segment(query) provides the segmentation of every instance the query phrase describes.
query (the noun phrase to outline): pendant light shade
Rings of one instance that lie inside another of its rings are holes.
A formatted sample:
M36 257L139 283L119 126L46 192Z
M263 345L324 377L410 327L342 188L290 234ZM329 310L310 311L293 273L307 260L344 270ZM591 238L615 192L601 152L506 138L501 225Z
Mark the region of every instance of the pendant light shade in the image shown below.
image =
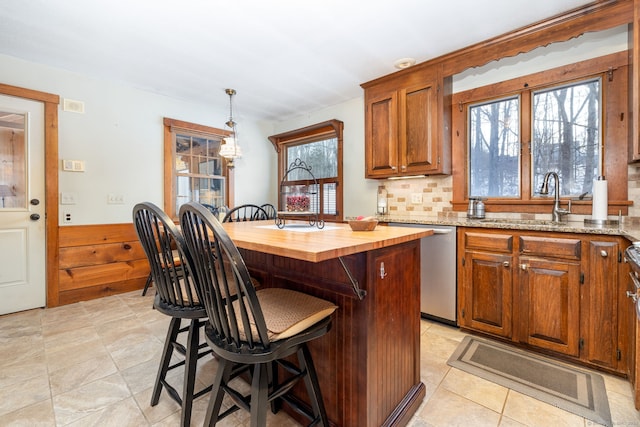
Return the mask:
M223 144L221 145L219 155L226 158L231 159L243 156L242 153L241 147L237 145L234 137L227 137L223 139Z
M224 138L220 147L219 155L231 161L230 167L234 159L242 156L242 152L240 147L237 142L237 134L236 123L233 118L232 99L236 92L234 89L226 89L225 91L229 97L229 105L230 113L229 120L225 124L226 127L230 128L232 135Z

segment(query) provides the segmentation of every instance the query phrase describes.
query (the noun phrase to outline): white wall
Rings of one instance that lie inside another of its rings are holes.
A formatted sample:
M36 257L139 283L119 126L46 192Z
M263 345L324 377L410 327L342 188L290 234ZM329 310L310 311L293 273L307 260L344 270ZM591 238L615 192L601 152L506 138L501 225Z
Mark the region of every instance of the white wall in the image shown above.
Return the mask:
M60 205L61 216L66 212L71 213L73 225L131 222L132 205L140 201L150 201L163 206L163 118L167 117L214 127L222 128L228 117L228 97L224 92L226 82L220 82L220 99L216 105L203 105L169 98L53 68L46 67L0 54L1 81L6 84L56 94L63 98L84 101L85 114L59 111L59 158L86 161L86 172L59 172L59 191L75 193L76 205ZM238 123L238 132L244 156L236 161L236 203L253 202L260 203L275 202L275 181L262 178L276 176L276 156L270 142L263 137L267 131L241 115L234 117ZM125 196L123 205L106 204L109 193Z

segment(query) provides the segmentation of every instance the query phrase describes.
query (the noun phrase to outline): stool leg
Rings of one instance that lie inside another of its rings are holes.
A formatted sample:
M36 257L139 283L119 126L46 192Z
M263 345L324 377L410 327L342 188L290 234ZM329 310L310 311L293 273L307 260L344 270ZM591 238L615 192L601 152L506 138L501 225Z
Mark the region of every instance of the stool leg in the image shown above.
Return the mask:
M253 368L253 376L251 388L251 427L262 427L266 426L267 411L269 404L268 398L269 386L269 363L260 363Z
M142 296L145 296L148 289L149 288L152 281L152 277L151 273L150 273L147 278L145 284L142 294Z
M172 317L165 341L163 352L151 400L151 406L155 406L158 402L163 387L162 383L165 379L170 363L174 348L172 343L175 342L180 328L181 319Z
M183 387L181 427L189 427L191 416L193 400L196 369L198 359L199 337L199 319L193 319L190 324L188 334L185 358L185 370Z
M233 363L223 358L219 358L219 364L213 384L210 398L203 426L214 426L218 421L223 398L225 393L224 388L227 384L230 378L233 366Z
M325 427L329 425L320 389L317 375L311 355L305 342L298 351L298 357L300 365L300 369L307 372L304 379L307 390L313 410L315 419L321 419L321 425Z
M271 389L273 390L277 389L279 385L278 372L278 364L274 361L270 362L270 366L269 371L270 369L271 377L269 382L271 385ZM271 410L274 415L280 410L282 406L282 402L280 398L271 400Z

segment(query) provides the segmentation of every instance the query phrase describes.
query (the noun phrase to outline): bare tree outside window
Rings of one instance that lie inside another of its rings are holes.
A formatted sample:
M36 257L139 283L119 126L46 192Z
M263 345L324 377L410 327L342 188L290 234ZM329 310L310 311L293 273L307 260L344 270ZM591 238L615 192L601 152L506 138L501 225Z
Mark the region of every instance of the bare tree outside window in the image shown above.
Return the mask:
M287 158L290 163L299 158L312 168L312 172L316 179L337 177L338 162L337 157L337 137L314 142L287 147ZM304 179L307 178L301 174L302 171L296 171L289 176L291 180Z
M601 134L600 127L601 83L600 78L532 92L532 145L531 149L532 165L532 196L536 196L546 172L553 171L559 175L561 185L560 196L578 196L592 191L593 179L600 174L600 144ZM520 198L521 142L519 119L520 115L519 96L469 106L469 197Z
M532 170L534 185L531 190L535 193L540 188L545 172L555 171L560 179L560 196L575 196L592 192L593 179L599 175L601 170L600 165L601 154L599 149L601 137L600 125L601 85L600 78L532 93L533 111Z
M336 215L337 211L337 194L335 190L336 183L330 180L337 179L338 173L338 138L329 138L318 141L297 145L287 146L287 161L291 163L298 159L302 160L306 165L311 167L311 172L317 180L319 180L322 188L316 188L312 189L314 193L320 192L322 196L321 207L318 203L318 199L312 197L311 202L310 210L321 214ZM291 181L303 180L308 178L302 170L293 170L287 178Z
M469 163L470 167L469 180L469 197L519 197L520 191L520 149L519 100L518 96L486 103L469 106Z

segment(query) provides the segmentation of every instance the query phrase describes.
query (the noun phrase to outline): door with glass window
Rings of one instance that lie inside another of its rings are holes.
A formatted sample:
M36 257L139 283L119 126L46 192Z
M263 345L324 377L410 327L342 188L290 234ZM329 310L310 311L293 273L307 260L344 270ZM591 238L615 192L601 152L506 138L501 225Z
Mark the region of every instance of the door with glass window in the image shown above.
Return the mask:
M46 303L45 260L45 226L44 143L44 107L43 103L7 96L0 96L0 315L38 307L44 307Z

